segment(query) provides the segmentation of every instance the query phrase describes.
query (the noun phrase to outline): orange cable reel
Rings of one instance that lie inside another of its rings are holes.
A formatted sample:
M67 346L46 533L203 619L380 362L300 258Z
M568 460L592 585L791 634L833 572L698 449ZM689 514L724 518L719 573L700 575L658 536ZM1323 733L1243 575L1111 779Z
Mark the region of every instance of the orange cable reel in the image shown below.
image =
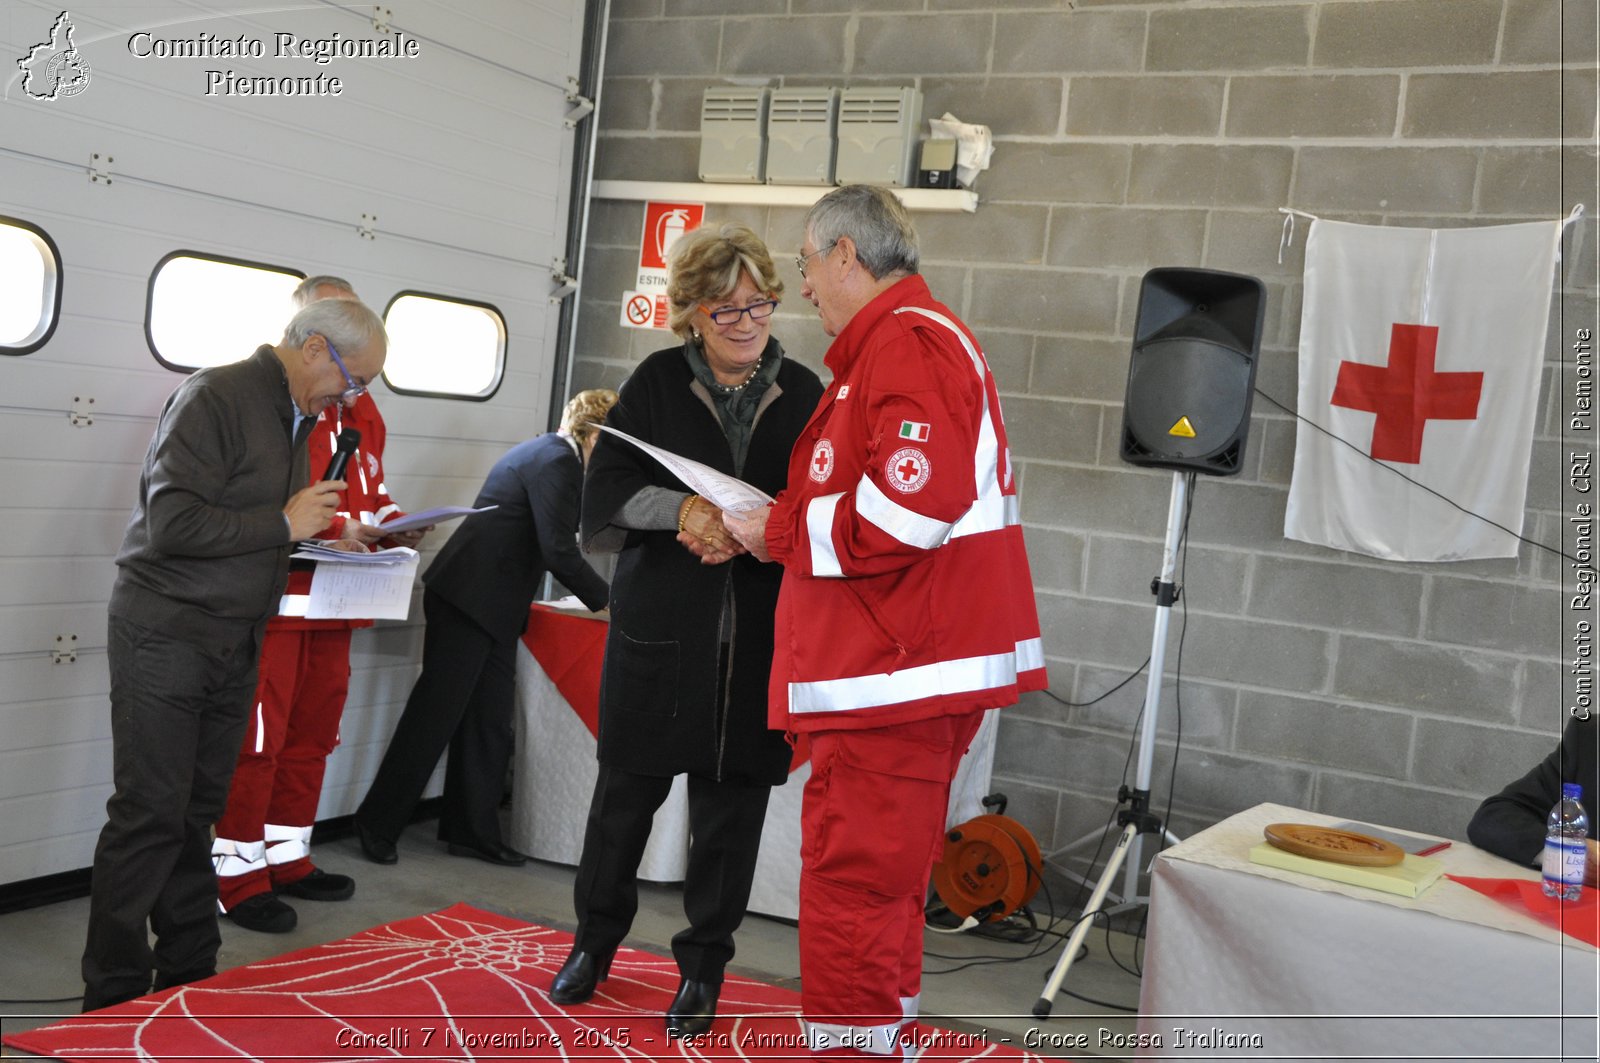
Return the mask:
M953 915L993 923L1011 914L1029 902L1040 888L1041 851L1031 834L1016 821L1003 815L986 813L952 828L946 834L942 857L933 868L933 883L940 900Z

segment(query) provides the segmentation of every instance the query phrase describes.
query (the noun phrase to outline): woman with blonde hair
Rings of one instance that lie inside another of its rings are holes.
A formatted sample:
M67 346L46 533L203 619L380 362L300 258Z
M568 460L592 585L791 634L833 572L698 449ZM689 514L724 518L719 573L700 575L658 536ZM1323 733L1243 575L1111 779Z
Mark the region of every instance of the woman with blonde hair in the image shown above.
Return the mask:
M689 926L672 939L682 983L666 1015L668 1033L687 1036L709 1029L751 888L770 788L786 780L792 754L782 734L767 727L767 687L780 568L755 561L727 534L718 511L631 444L606 436L597 446L586 477L582 526L586 548L618 554L601 694L597 781L574 891L578 926L574 948L551 986L551 1001L567 1005L591 999L631 925L637 906L636 874L656 812L679 774L687 775L691 843L683 892ZM775 494L784 487L789 453L823 391L814 372L786 358L769 328L783 288L765 244L744 225L705 226L677 240L669 261L670 325L683 342L649 355L623 386L607 424Z

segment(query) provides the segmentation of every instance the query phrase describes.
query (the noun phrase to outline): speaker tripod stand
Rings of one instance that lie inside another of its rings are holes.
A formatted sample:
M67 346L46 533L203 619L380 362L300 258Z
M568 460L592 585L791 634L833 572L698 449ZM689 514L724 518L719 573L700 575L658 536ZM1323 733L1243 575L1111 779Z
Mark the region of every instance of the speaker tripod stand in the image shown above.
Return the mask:
M1174 470L1161 571L1151 588L1157 600L1140 734L1134 788L1119 787L1117 824L1123 829L1103 871L1032 1012L1035 1018L1046 1019L1092 924L1092 916L1104 902L1120 868L1126 863L1126 878L1119 904L1112 911L1121 911L1148 902L1138 894L1143 836L1151 834L1178 841L1150 809L1150 786L1166 645L1172 605L1177 601L1180 591L1173 579L1186 520L1187 504L1194 474Z

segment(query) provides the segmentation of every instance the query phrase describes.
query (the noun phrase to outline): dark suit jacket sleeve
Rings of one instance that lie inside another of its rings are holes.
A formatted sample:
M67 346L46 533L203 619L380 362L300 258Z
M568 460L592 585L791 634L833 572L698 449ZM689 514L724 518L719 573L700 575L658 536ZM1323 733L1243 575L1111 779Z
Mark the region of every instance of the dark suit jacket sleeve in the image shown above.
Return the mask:
M1472 843L1485 850L1524 865L1537 865L1541 857L1549 811L1560 798L1563 781L1576 781L1585 787L1585 807L1591 816L1590 837L1595 835L1596 756L1595 751L1596 724L1574 718L1568 723L1560 744L1539 764L1481 804L1468 826L1468 836Z
M567 447L563 440L560 453L553 460L538 463L522 479L534 521L541 554L549 571L590 609L597 611L606 608L609 594L608 584L585 560L577 545L583 475L582 463Z
M291 540L282 501L275 498L272 504L243 504L230 498L230 492L252 483L240 470L250 459L251 448L268 441L249 438L242 418L213 387L196 385L175 392L157 427L148 462L147 518L150 544L161 553L177 557L210 558L234 556L281 546Z

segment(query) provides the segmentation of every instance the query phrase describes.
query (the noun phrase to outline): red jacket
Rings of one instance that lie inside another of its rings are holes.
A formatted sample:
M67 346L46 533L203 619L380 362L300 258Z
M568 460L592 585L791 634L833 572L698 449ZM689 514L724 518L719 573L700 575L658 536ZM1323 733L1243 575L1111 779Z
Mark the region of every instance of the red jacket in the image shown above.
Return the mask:
M868 728L1008 705L1046 683L1041 640L1006 437L995 383L975 340L949 309L934 301L920 275L904 278L864 307L838 336L824 359L834 378L791 455L787 490L779 496L767 524L767 548L786 569L777 612L769 723L793 731Z
M351 427L362 433L360 446L350 459L344 477L347 485L337 517L317 538L331 541L342 537L346 520L357 519L375 525L404 514L388 494L384 481L382 458L387 428L371 395L364 393L348 409L335 402L320 415L308 441L308 466L313 477L320 478L329 464L341 429ZM309 595L312 573L308 570L293 570L277 617L270 621L270 627L280 630L320 629L371 626L371 620L309 620L304 618L304 596Z

